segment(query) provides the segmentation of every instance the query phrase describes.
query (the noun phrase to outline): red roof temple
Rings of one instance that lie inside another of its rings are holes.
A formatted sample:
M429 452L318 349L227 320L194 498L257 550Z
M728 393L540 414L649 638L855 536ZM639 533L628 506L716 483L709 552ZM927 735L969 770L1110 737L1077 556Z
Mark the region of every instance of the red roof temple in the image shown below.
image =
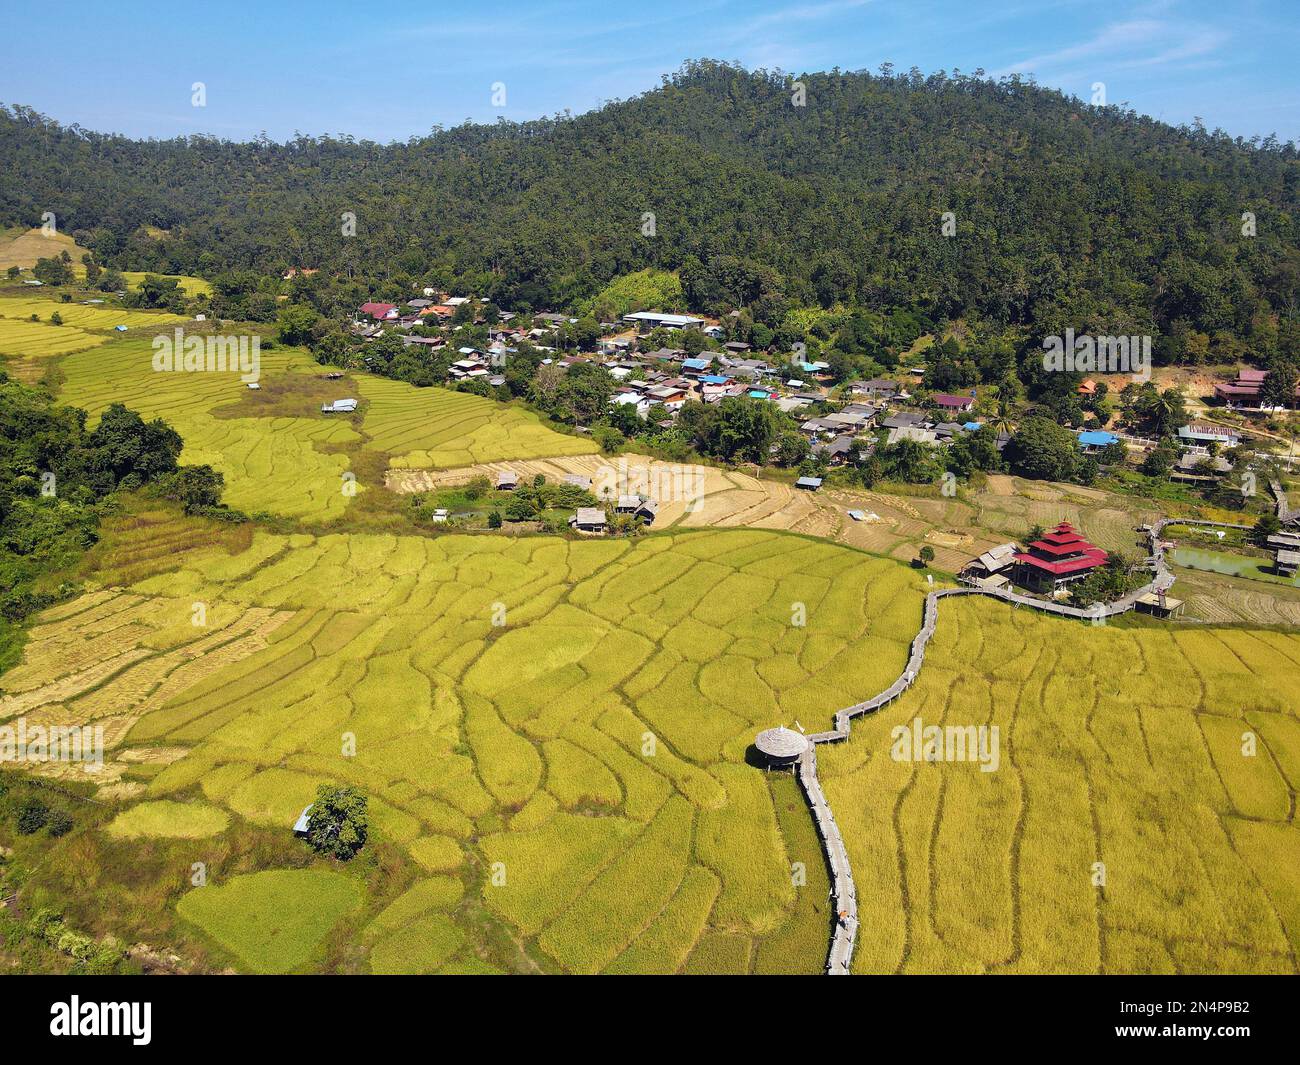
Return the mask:
M1015 553L1017 582L1035 591L1054 592L1065 584L1084 577L1108 560L1107 553L1080 536L1070 523L1062 522L1050 532L1028 545L1028 550Z

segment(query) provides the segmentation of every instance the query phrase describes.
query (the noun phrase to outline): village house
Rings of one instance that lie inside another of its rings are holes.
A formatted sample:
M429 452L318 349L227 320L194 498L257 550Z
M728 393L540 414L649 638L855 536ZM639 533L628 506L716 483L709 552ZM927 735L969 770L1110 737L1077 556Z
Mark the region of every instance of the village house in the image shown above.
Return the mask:
M1013 541L996 546L983 553L964 567L960 574L961 577L982 587L994 590L1005 588L1010 582L1010 575L1016 564L1016 554L1019 549Z
M1213 442L1223 448L1238 447L1242 439L1240 433L1233 428L1206 422L1192 421L1178 430L1179 441L1185 446L1205 446Z
M448 368L448 376L455 380L472 379L489 376L490 372L487 364L479 357L468 357L457 361Z
M671 412L675 413L681 409L687 399L689 385L678 380L674 380L653 386L646 391L646 397L654 404L661 404Z
M407 347L415 345L424 347L430 350L437 350L446 346L445 341L441 338L437 337L403 336L401 338L403 345Z
M359 307L359 313L367 316L376 321L397 319L399 315L396 305L390 303L376 302L367 302Z
M888 429L915 428L925 427L929 424L925 415L913 412L896 412L885 418L881 423L882 427Z
M1268 536L1267 544L1275 551L1274 569L1277 574L1290 577L1295 576L1300 566L1300 534L1282 532Z
M806 419L800 426L801 431L811 440L815 440L820 437L827 436L833 436L841 432L841 426L823 417Z
M689 355L684 349L661 348L653 351L644 353L645 358L662 362L680 362Z
M1250 412L1262 412L1280 409L1276 406L1264 407L1262 393L1269 372L1265 370L1245 369L1238 372L1237 377L1233 381L1216 383L1214 387L1215 397L1229 409ZM1293 402L1300 397L1300 384L1293 391Z
M938 435L935 429L914 425L891 427L887 439L887 445L893 445L905 440L911 441L929 446L936 446L939 441Z
M797 396L781 396L776 400L776 404L781 411L788 413L792 413L810 405L811 401L803 397Z
M576 510L575 515L570 519L569 524L578 531L590 533L603 533L606 528L606 516L603 509L591 507L581 507Z
M1205 482L1217 480L1232 470L1232 463L1222 456L1210 456L1208 452L1187 450L1181 453L1170 472L1171 479L1187 482Z
M644 335L659 327L682 330L702 328L705 324L703 319L687 315L646 311L641 311L622 316L622 321L634 325L639 333Z
M735 372L736 375L751 380L759 380L764 377L772 375L775 371L766 361L758 359L739 359L723 356L720 360L723 366Z
M597 349L605 355L620 355L630 353L633 343L631 339L626 337L612 337L602 339L597 342Z
M959 395L939 393L931 396L931 402L942 411L949 412L957 412L966 413L973 409L976 399L974 395Z
M633 385L617 390L610 400L611 406L629 406L633 408L638 416L644 419L648 417L648 413L653 403L646 395L643 387L639 388Z
M1078 435L1078 445L1085 454L1091 454L1103 451L1108 447L1120 441L1115 434L1101 430L1081 431Z
M855 438L850 434L843 434L826 443L820 443L814 446L813 450L815 454L826 461L829 466L842 466L847 462L853 449Z
M888 379L876 378L865 381L853 382L849 387L851 394L856 395L876 397L886 400L905 397L901 383Z

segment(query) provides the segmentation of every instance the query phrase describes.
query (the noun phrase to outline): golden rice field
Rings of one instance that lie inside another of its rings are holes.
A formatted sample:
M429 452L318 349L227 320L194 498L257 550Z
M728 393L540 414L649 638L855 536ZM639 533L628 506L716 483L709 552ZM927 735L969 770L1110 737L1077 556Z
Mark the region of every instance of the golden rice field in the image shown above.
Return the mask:
M0 355L12 357L45 358L88 349L105 343L109 338L102 334L90 333L78 328L4 318L0 318Z
M141 283L149 276L154 276L169 280L177 280L181 291L188 297L193 297L201 295L211 295L212 289L211 283L204 279L188 275L158 274L139 271L120 271L122 277L131 289L138 289Z
M64 303L38 297L22 297L0 296L0 318L28 320L33 313L43 322L49 322L51 315L57 312L65 325L87 330L108 331L119 325L134 329L152 327L169 328L190 320L185 316L150 310L132 310L103 305L89 305L74 302Z
M131 338L67 357L61 365L66 379L59 398L64 402L84 408L94 419L112 402L123 402L147 417L163 417L180 433L186 444L181 461L187 464L210 464L226 476L225 502L252 514L261 511L301 518L328 519L342 515L352 497L344 492L365 489L344 479L351 466L348 455L323 449L356 443L361 439L347 420L318 417L243 418L217 416L218 407L242 401L248 390L236 372L154 372L151 340ZM265 377L291 373L310 373L320 370L308 354L295 348L261 352L261 373Z
M403 383L375 377L363 377L360 383L361 394L370 404L363 424L372 448L390 455L393 468L444 468L503 460L589 454L598 450L591 442L548 429L535 414L518 407L504 407L494 400L440 388L414 388Z
M389 973L537 966L548 971L818 971L828 925L825 870L806 809L789 776L768 776L744 762L754 732L775 722L821 724L833 709L887 683L900 668L920 609L922 583L910 569L826 543L762 531L687 532L635 541L257 534L245 551L206 549L171 556L180 569L165 573L152 541L173 534L153 525L106 556L100 577L110 586L48 612L32 634L25 662L5 675L0 717L103 723L110 752L103 776L106 795L146 806L120 830L147 828L175 802L198 861L220 844L197 835L195 804L286 834L321 782L350 781L369 794L376 844L397 849L408 881L400 896L377 895L357 929L366 968ZM247 906L244 892L181 906L218 941L235 934L219 900ZM483 927L504 927L526 960L515 962L484 946ZM227 945L241 967L266 972L281 965L241 942ZM206 604L206 624L191 624L195 603ZM145 751L166 752L141 772ZM226 883L215 858L212 883Z
M912 569L831 544L763 530L674 532L628 541L299 534L203 544L182 519L133 526L97 558L103 588L43 614L21 664L5 676L0 719L103 724L109 749L100 795L123 806L105 832L117 846L170 838L213 858L214 894L172 893L182 919L247 971L282 971L348 963L372 971L767 972L819 970L827 938L826 874L806 807L791 778L745 764L753 733L775 722L825 728L834 710L886 686L901 668L926 589ZM1294 818L1300 771L1300 723L1288 694L1300 686L1300 637L1245 629L1085 626L973 600L947 601L916 688L874 718L857 720L849 743L821 748L821 777L852 857L863 924L854 965L859 972L1294 971L1300 928L1300 848ZM281 921L294 879L251 882L243 867L223 878L221 817L285 834L321 782L351 782L369 794L375 843L402 857L393 888L367 883L360 903L342 886L302 903L282 949L238 929ZM971 763L907 763L891 759L891 728L920 717L924 723L1000 727L1000 768L987 774Z
M857 883L863 930L854 963L858 972L1295 972L1300 939L1300 833L1294 820L1300 778L1300 728L1294 694L1300 687L1300 637L1239 629L1085 627L983 601L947 601L916 688L874 718L855 722L851 742L822 752L820 776L844 834ZM891 729L919 717L925 724L998 725L1001 768L986 774L969 762L912 763L891 758ZM1255 736L1255 754L1243 755L1244 735ZM1104 886L1094 886L1097 862L1104 866Z
M147 416L164 417L185 439L184 463L209 463L225 474L227 503L248 513L264 512L312 520L329 520L342 516L356 493L372 487L354 479L351 456L360 449L381 452L394 463L467 460L480 458L591 452L590 442L551 431L528 411L471 395L357 375L356 388L369 405L358 418L319 415L317 408L304 403L302 416L244 416L250 408L221 410L246 401L250 393L236 372L155 373L151 338L122 338L93 353L72 354L61 363L65 381L59 399L87 410L94 417L112 402L123 402ZM279 348L261 352L261 383L288 375L317 375L323 370L304 350ZM429 451L436 441L454 441L458 450ZM168 316L152 315L150 320L168 325Z

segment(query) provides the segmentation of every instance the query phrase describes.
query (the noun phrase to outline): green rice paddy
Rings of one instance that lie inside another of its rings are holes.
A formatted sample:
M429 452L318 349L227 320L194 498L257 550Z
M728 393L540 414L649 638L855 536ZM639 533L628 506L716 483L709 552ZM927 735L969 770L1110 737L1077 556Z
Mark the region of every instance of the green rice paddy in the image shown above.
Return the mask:
M192 888L178 903L179 914L236 957L247 971L262 974L288 973L304 966L336 923L361 903L361 892L355 879L326 869L269 870L235 877L228 883Z
M61 365L67 380L59 396L63 401L86 409L93 419L113 402L125 402L145 417L164 417L186 441L181 461L186 464L210 464L226 476L225 502L249 513L264 511L294 517L325 519L342 516L352 496L345 494L349 457L333 450L361 439L348 421L323 417L242 418L218 416L219 407L238 403L248 392L237 372L154 372L151 340L126 338L97 350L68 356ZM313 372L319 369L307 353L293 348L261 352L261 373L265 376Z

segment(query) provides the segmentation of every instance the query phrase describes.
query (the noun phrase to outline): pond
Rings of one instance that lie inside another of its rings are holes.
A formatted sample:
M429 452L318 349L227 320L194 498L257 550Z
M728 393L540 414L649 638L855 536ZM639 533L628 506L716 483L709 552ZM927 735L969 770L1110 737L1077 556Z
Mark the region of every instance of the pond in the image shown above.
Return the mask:
M1172 553L1172 560L1175 564L1192 569L1208 571L1251 579L1300 587L1300 576L1293 578L1282 577L1271 572L1271 563L1264 559L1202 548L1178 547Z

